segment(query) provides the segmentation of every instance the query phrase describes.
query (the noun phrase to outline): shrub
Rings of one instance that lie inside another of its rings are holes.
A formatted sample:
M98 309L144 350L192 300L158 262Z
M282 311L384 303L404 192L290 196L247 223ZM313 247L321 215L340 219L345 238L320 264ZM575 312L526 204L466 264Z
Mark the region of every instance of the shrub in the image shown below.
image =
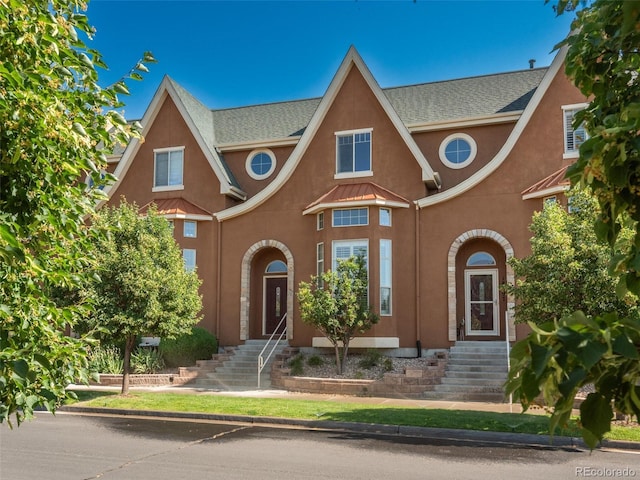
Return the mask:
M378 350L372 349L368 349L365 354L363 354L362 358L358 363L358 367L366 369L370 369L381 364L383 356Z
M108 374L122 374L123 370L123 359L120 349L112 345L101 346L102 345L91 349L88 355L89 365L90 369L99 373Z
M167 367L191 366L195 364L196 360L202 360L211 359L212 355L218 351L218 343L217 338L206 330L200 327L193 327L191 333L180 336L174 339L162 339L159 346L159 351L163 358Z
M296 355L296 356L289 360L288 364L291 370L290 373L293 376L298 376L303 374L304 370L304 356L300 354Z
M391 358L387 357L386 357L383 362L383 368L385 372L389 372L393 370L393 362Z
M323 358L317 355L313 355L307 359L307 365L314 367L320 366L324 364L324 362Z
M162 355L158 350L149 348L138 348L132 353L131 360L131 372L138 374L151 374L156 373L164 368L165 364Z

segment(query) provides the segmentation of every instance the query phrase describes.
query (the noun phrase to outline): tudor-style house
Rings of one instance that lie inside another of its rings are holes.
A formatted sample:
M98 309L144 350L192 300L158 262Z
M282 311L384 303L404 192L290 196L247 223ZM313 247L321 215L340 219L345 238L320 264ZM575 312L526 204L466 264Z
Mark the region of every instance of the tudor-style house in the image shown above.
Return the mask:
M419 345L424 350L448 348L457 340L514 340L525 333L509 313L513 303L498 287L514 279L506 260L530 253L528 226L533 213L551 198L560 198L567 187L563 171L574 159L585 132L570 128L573 115L586 101L564 76L562 49L550 67L381 89L355 48L350 48L323 97L226 109L206 107L169 77L164 78L141 121L145 142L134 140L110 162L118 181L107 189L111 204L123 197L143 207L155 202L160 213L173 221L176 240L184 251L185 268L198 268L204 305L202 326L217 335L221 345L233 346L269 336L286 313L286 338L291 346L327 346L325 338L301 321L295 294L299 283L324 270L335 268L338 260L357 253L366 256L369 275L369 298L381 321L368 332L354 340L351 346L390 349L398 354L415 355Z

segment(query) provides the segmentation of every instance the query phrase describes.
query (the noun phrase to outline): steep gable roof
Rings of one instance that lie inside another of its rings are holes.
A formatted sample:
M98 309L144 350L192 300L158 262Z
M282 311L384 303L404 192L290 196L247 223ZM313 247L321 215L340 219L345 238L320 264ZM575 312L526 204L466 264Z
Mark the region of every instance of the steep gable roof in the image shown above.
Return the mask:
M491 116L496 114L520 112L525 108L549 68L539 68L519 71L382 89L384 94L404 124L408 126L420 124L438 123L463 119ZM216 131L216 141L220 144L250 142L301 136L322 99L309 99L213 110L213 115Z
M306 132L315 129L331 104L336 93L352 66L358 68L367 83L422 168L424 181L435 187L439 186L439 178L411 137L409 129L431 128L471 119L485 119L492 116L508 115L510 121L515 121L530 104L539 86L557 71L556 67L542 68L381 89L355 49L351 46L324 97L216 110L206 107L185 89L168 76L164 78L142 120L143 134L148 130L165 98L170 97L175 103L220 181L221 193L246 201L246 196L221 152L231 149L278 142L295 146L292 158L296 158L295 162L287 161L287 165L267 188L245 204L232 207L229 212L220 214L220 219L247 211L266 199L277 190L291 173L306 147L310 137ZM139 140L134 140L125 148L115 173L119 177L124 175L139 146ZM456 192L449 190L423 200L421 206L448 198ZM115 191L118 182L105 192Z
M423 181L435 188L439 187L440 183L439 175L432 169L423 153L398 115L366 66L354 47L351 47L345 57L325 94L319 104L287 162L272 182L264 189L244 203L215 214L219 221L234 217L248 212L265 201L281 188L292 174L329 110L352 68L357 68L370 89L384 110L393 125L421 168Z
M220 193L244 200L247 196L241 189L233 174L215 148L215 138L212 112L198 101L189 93L166 75L154 95L154 96L141 121L143 137L148 132L165 100L169 98L173 101L208 161L213 171L220 181ZM125 148L114 174L119 179L123 178L141 145L140 139L133 139ZM109 197L113 195L121 182L118 179L114 184L106 188L105 192Z
M528 124L551 84L553 80L560 71L567 53L566 45L559 50L550 67L546 70L542 79L515 125L506 141L492 159L483 167L472 175L450 189L427 196L417 201L418 208L424 208L444 202L456 197L476 186L499 168L509 155Z

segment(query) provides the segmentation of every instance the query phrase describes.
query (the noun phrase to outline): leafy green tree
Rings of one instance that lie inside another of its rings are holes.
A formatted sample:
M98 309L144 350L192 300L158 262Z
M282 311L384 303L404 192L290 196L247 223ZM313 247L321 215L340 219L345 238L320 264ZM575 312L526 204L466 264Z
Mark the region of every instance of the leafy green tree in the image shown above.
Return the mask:
M299 301L302 320L320 330L329 340L335 349L337 374L341 374L347 357L350 342L357 333L364 333L380 320L368 304L368 274L365 260L362 256L358 256L339 261L336 271L327 271L318 276L312 276L311 283L301 282L299 288L297 296Z
M570 195L571 213L557 203L547 204L542 211L535 213L530 228L533 234L531 241L532 253L527 257L508 260L517 278L515 285L506 285L505 290L516 298L515 314L516 322L542 324L558 320L579 310L589 317L605 312L615 312L621 316L638 317L637 299L631 293L620 299L616 292L616 280L609 274L610 248L606 243L597 239L593 226L597 215L597 203L588 192L574 190ZM632 232L627 229L624 238L629 238Z
M150 208L145 216L139 214L138 206L126 203L124 199L119 207L105 207L99 211L93 223L93 228L102 234L95 237L93 252L96 258L98 280L94 282L91 292L93 303L93 311L88 320L89 327L104 329L109 339L124 342L124 360L122 394L127 394L129 389L130 358L139 335L146 335L173 338L182 334L191 332L191 328L199 321L202 304L198 290L201 283L195 271L186 271L181 251L174 239L172 228L166 219L158 215L154 208Z
M578 0L559 0L555 7L559 15L568 10L576 10L576 18L572 24L572 32L563 43L567 46L566 74L590 101L586 109L575 117L574 128L583 124L590 137L581 145L579 160L567 171L572 183L589 187L598 201L600 212L595 228L596 235L611 246L610 271L618 277L617 290L619 295L640 294L640 166L640 58L640 1L596 0L585 3ZM546 404L553 407L551 422L552 429L569 420L576 394L583 385L593 384L595 391L589 394L580 407L584 441L593 448L610 429L614 408L623 413L640 417L640 320L635 316L621 316L614 312L603 312L593 318L577 312L556 321L539 326L532 324L533 333L514 346L507 390L515 395L526 409L542 395ZM633 238L625 244L619 240L624 225L633 231Z
M116 144L125 144L136 132L116 109L123 106L118 95L127 94L126 79L138 79L147 67L141 62L122 80L109 87L99 87L97 69L106 67L98 52L87 47L80 37L92 37L93 31L84 15L85 3L78 0L0 0L0 174L0 422L10 422L14 415L18 425L39 406L53 411L67 394L65 388L69 383L87 381L86 340L64 336L65 327L71 326L86 312L87 304L57 304L52 294L57 289L74 289L84 286L92 259L86 255L90 239L83 219L92 212L101 194L99 188L87 189L83 182L85 172L89 172L98 187L101 183L101 169L106 167L106 153L112 151ZM144 62L155 61L147 53Z

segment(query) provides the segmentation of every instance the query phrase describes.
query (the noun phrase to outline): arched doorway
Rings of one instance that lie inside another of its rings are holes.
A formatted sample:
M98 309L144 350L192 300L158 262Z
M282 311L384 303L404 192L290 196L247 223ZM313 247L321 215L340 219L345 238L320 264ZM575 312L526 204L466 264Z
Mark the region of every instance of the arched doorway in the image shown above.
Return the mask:
M281 325L281 322L287 312L287 267L284 261L278 259L270 262L267 266L264 272L263 281L262 336L271 336L273 333L281 333L285 325Z
M242 341L251 338L264 338L270 336L286 312L287 339L293 339L293 333L294 275L293 257L289 249L283 244L275 240L263 240L250 247L245 254L242 263L240 310L240 337Z
M515 327L513 321L513 299L500 291L500 286L505 283L513 283L514 278L512 268L507 264L507 260L513 256L513 249L508 241L501 235L496 232L482 229L466 232L455 240L450 248L448 261L449 279L449 315L448 328L450 341L463 340L494 340L505 339L507 328L509 340L515 340Z

